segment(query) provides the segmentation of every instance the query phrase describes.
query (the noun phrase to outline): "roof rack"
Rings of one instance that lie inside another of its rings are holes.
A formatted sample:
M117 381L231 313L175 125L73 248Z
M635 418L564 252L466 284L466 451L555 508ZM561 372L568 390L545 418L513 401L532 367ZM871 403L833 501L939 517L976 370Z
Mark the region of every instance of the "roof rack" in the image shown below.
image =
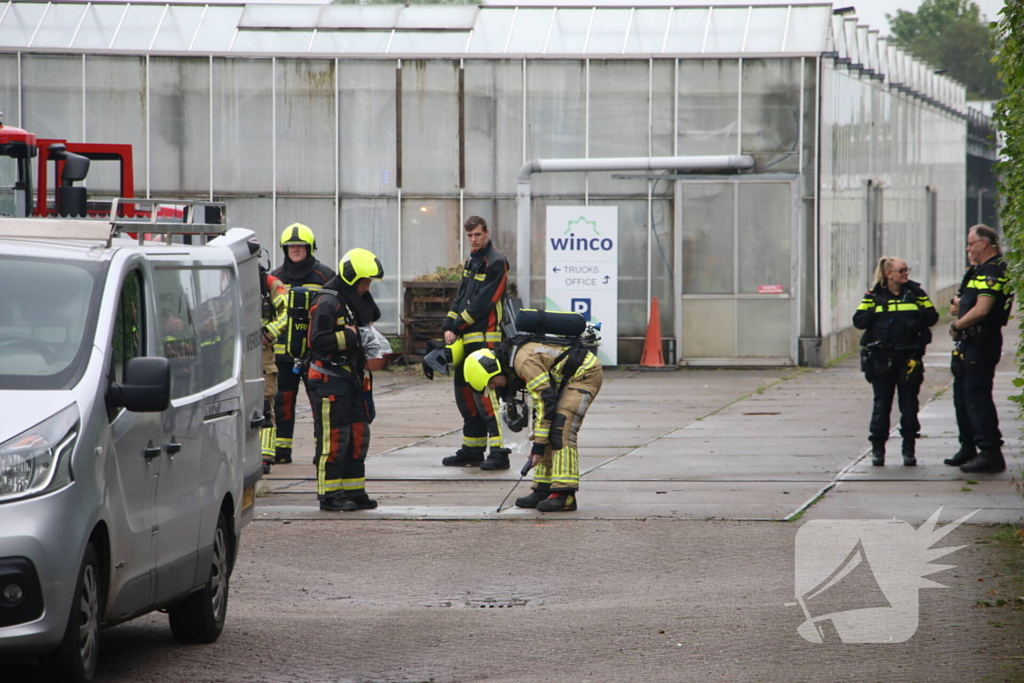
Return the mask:
M137 239L140 245L148 241L170 244L174 243L174 237L180 236L189 244L193 236L199 236L202 242L209 237L223 235L227 227L225 203L198 200L118 198L112 201L109 219L89 218L66 219L62 218L0 218L0 237L102 241L110 248L113 237L127 235ZM131 217L118 216L119 208ZM126 205L135 208L125 210Z

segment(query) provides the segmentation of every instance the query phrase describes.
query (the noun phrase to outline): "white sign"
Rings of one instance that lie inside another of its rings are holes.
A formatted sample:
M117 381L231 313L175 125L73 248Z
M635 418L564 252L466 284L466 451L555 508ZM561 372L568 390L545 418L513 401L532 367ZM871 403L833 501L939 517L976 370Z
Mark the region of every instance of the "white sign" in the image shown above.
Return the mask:
M580 312L590 323L601 323L601 344L598 349L598 356L603 365L617 365L618 250L618 207L600 206L578 207L548 206L547 211L546 270L546 309Z

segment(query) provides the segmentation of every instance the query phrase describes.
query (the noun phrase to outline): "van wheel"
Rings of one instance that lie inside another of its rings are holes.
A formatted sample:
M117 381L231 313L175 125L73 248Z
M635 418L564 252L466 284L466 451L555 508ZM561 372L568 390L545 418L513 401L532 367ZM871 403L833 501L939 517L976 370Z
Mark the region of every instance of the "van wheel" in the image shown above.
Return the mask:
M217 640L223 629L226 617L229 588L230 564L230 552L229 529L224 515L220 512L214 539L211 571L209 580L203 588L169 607L168 611L171 630L174 638L181 642L196 643L211 643Z
M57 679L77 683L83 683L92 680L98 661L100 625L100 606L102 602L101 573L96 551L90 542L86 547L73 596L72 605L64 637L47 666Z

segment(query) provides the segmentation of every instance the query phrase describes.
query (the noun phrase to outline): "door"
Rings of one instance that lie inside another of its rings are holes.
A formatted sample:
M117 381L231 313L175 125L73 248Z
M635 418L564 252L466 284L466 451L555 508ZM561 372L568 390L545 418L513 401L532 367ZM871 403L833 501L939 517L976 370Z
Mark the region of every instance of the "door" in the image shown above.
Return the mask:
M745 175L742 179L682 180L676 183L676 212L677 298L676 334L681 365L795 365L797 361L798 244L799 200L795 176L781 175L757 180Z

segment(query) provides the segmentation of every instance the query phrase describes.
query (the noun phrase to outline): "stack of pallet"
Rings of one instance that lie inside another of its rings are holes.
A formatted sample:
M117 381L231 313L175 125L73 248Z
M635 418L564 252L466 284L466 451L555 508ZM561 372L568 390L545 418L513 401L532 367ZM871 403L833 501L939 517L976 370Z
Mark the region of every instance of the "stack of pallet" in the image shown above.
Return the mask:
M404 353L407 362L419 360L427 353L427 342L431 340L441 341L443 337L442 326L457 292L460 282L404 281L403 286L403 313L402 320L404 328Z

